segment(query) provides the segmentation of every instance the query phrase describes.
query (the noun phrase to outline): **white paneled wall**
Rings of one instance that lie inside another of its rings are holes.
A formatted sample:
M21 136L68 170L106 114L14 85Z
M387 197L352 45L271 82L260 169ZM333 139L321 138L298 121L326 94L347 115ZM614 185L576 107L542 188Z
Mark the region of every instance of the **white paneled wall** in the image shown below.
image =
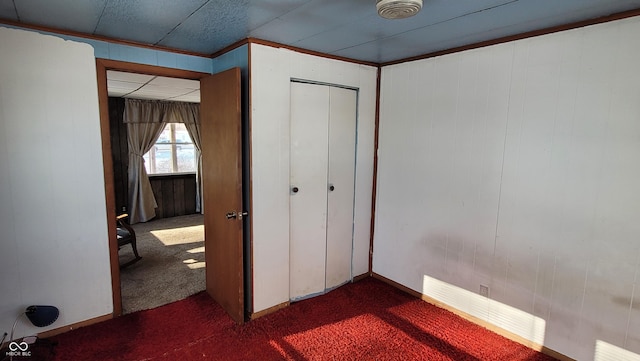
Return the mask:
M112 301L102 157L95 60L91 46L22 30L0 28L0 89L0 333L9 331L17 315L30 304L52 304L60 309L60 319L48 328L56 328L112 313ZM16 330L17 337L44 331L20 321Z
M354 228L353 275L360 275L368 272L368 261L370 232L375 116L376 82L377 68L313 56L279 48L251 44L250 50L251 72L251 144L252 166L253 277L254 313L289 301L289 182L290 120L290 82L292 78L358 88L358 108Z
M438 299L453 299L471 290L468 309L462 309L521 335L522 322L509 317L506 306L531 315L537 329L542 326L544 345L578 360L593 360L597 341L640 354L640 109L640 18L632 18L384 68L382 74L378 185L373 271ZM473 295L479 292L480 285L490 286L490 299L478 308ZM441 282L457 287L437 286L444 294L429 294L428 286Z

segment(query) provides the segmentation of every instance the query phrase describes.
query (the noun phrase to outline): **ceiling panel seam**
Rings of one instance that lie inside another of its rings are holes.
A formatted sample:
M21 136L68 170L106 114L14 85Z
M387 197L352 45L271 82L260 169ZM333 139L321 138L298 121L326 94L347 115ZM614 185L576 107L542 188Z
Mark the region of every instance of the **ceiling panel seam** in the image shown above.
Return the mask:
M136 89L122 96L125 97L128 95L130 95L140 90L147 85L151 83L151 81L152 81L157 78L157 76L153 76L151 79L146 82Z
M104 14L105 10L107 6L107 2L105 1L104 5L101 11L100 16L99 16L95 26L93 30L92 34L95 35L98 27L101 21Z
M196 9L187 16L170 30L161 38L156 42L155 41L154 45L158 45L174 31L187 20L192 16L199 11L211 1L209 0L208 0L203 3Z
M406 33L416 30L427 28L435 25L439 25L450 21L477 14L488 10L492 10L501 7L510 5L520 0L512 0L507 2L493 6L477 10L467 13L463 14L447 19L437 22L420 27L419 27L406 31L397 34L395 35L400 35Z
M313 0L307 0L307 1L287 11L268 20L267 20L261 24L256 26L252 29L249 30L249 35L254 32L263 27L271 23L275 20L282 20L281 18L300 8L304 6L308 3L312 1Z
M328 28L321 31L305 37L298 40L294 43L299 43L309 39L317 36L337 29L344 28L348 28L349 26L350 25L346 25L342 24L343 25L338 25L334 27ZM367 18L367 16L365 16L354 20L355 23L355 21ZM359 45L366 44L364 43L360 43L362 44L357 44ZM375 39L374 42L380 39Z
M16 15L17 21L19 22L21 21L20 16L17 9L15 2L15 0L12 0L13 8Z
M198 90L194 90L190 91L189 92L174 96L169 96L171 97L166 98L166 100L170 100L182 97L187 96L196 92L199 92L199 88Z

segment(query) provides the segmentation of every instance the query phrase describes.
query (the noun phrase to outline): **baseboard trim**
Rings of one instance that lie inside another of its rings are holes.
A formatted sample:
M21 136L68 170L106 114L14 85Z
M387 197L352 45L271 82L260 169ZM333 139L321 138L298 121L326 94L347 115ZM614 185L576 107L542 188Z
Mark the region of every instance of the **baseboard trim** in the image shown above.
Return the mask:
M488 322L465 312L459 310L439 301L405 286L399 283L373 272L372 277L390 285L400 290L435 306L451 312L467 320L498 334L510 340L518 343L549 356L553 357L560 361L577 361L543 345L538 344Z
M250 316L250 320L254 320L261 317L265 316L287 307L290 305L290 301L287 301L280 304L271 307L264 310L253 313Z
M367 272L361 275L353 277L353 278L352 282L354 283L370 277L371 277L371 274Z
M83 321L69 325L54 329L42 332L38 334L38 338L47 338L73 330L79 328L95 324L109 320L113 318L113 314L106 314L108 315L101 316Z
M275 312L289 306L291 302L288 301L283 303L273 306L264 310L253 313L249 316L250 320L254 320L256 319ZM357 282L372 276L368 272L361 275L353 277L352 282Z

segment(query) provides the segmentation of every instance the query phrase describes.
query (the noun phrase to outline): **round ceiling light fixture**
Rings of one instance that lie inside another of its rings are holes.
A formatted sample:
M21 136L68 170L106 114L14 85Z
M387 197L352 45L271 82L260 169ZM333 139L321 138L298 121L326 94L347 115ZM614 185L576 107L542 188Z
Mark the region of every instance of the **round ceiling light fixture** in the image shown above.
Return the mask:
M388 19L401 19L410 17L416 14L421 10L423 2L422 0L377 0L376 6L378 14L382 17Z

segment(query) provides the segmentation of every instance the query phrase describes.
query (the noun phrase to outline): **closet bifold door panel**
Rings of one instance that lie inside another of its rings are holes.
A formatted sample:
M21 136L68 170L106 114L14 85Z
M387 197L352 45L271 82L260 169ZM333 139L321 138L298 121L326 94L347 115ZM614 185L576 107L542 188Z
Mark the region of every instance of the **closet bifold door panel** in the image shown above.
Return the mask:
M310 84L291 82L290 169L290 299L296 299L323 292L325 287L327 192L327 179L328 157L327 149L328 139L328 116L329 88Z
M290 299L295 300L313 296L352 280L351 270L353 229L353 215L357 104L357 91L331 86L291 81L290 170Z
M355 171L356 127L356 115L357 93L353 90L334 87L330 87L329 142L329 153L327 212L326 289L334 288L352 279L352 263Z

